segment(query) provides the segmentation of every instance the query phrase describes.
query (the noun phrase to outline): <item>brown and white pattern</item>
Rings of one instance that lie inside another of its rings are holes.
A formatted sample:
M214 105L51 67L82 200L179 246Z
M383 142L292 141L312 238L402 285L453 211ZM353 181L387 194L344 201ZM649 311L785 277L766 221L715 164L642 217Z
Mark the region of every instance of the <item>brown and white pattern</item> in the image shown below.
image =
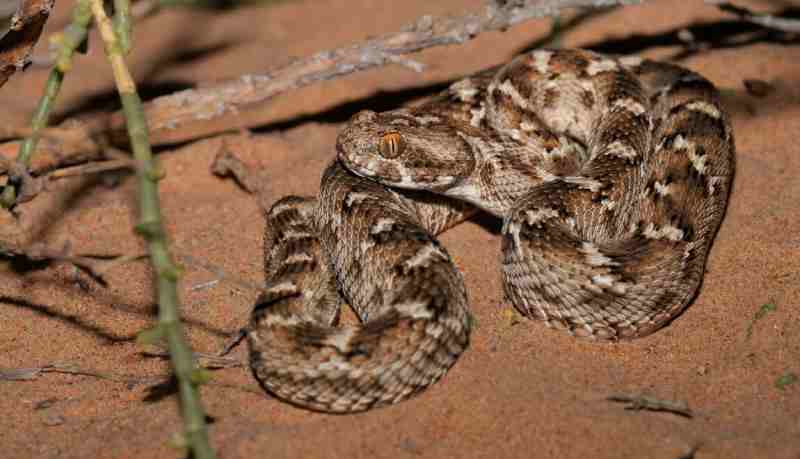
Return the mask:
M463 79L422 106L383 113L365 111L356 115L337 138L338 159L325 171L318 198L283 198L268 212L264 246L267 285L254 310L248 334L253 372L267 390L292 403L321 411L350 412L393 403L414 395L438 380L468 346L470 323L463 280L435 235L469 217L477 208L503 219L502 265L506 294L521 313L577 336L603 340L635 338L657 330L686 307L700 286L710 245L724 214L734 167L734 148L730 125L712 84L700 75L679 67L635 58L616 58L579 50L541 50L522 55L506 64ZM358 326L336 327L341 302L349 303L362 321Z

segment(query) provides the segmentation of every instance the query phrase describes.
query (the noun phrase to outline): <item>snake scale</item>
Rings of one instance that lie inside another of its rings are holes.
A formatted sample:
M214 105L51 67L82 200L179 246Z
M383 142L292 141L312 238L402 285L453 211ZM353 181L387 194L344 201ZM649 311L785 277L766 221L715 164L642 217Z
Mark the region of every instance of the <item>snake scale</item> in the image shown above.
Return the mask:
M579 337L606 340L634 339L657 330L683 310L698 291L710 245L724 214L734 169L734 144L729 121L712 83L696 73L674 65L636 58L606 56L582 50L537 50L461 80L423 104L382 113L360 111L337 136L337 158L323 174L317 198L286 197L276 202L266 215L264 259L267 280L246 327L252 372L267 391L295 405L326 412L354 412L395 403L421 392L441 378L468 346L471 326L463 278L435 236L481 210L502 219L502 273L506 295L522 314ZM349 303L361 321L355 326L338 325L341 304Z

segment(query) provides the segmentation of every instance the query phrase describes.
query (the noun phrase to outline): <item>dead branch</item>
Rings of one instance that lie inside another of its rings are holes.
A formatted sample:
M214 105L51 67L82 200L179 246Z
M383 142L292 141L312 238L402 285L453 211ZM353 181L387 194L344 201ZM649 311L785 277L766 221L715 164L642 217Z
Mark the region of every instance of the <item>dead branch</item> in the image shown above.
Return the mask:
M59 179L93 174L122 169L137 169L139 164L126 155L113 160L89 162L85 164L57 169L45 175L36 175L29 173L20 163L9 161L0 156L0 175L7 173L19 183L16 202L21 203L30 201L42 192L47 190L50 182ZM71 164L76 158L59 158L64 163L55 165L58 166ZM77 158L87 160L91 158L80 153ZM105 149L106 156L111 156L112 147Z
M347 47L321 52L262 74L247 74L235 79L202 88L181 91L154 99L144 106L152 143L157 144L173 132L195 122L203 122L237 112L245 107L265 102L282 93L321 81L330 80L352 73L390 64L400 64L417 71L423 70L425 66L404 56L408 54L436 46L459 44L472 39L482 32L507 29L526 20L559 15L562 10L569 8L595 8L640 3L645 0L490 0L483 12L456 17L437 18L424 16L396 33L389 34ZM111 130L116 133L124 131L125 121L122 113L115 113L111 120Z
M53 7L55 0L25 0L20 3L11 19L10 28L7 34L0 38L0 86L3 86L9 77L26 66L30 59L30 54L39 37Z
M761 26L766 28L789 33L800 33L800 20L796 19L781 17L763 13L755 13L746 8L738 6L726 1L714 0L706 0L707 3L715 5L722 11L734 14L744 21Z

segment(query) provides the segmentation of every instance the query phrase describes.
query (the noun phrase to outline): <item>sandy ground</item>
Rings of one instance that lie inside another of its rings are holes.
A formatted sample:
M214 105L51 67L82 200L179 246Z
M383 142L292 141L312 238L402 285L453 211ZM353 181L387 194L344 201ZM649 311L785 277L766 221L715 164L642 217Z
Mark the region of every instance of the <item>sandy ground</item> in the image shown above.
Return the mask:
M800 452L800 381L791 385L791 375L800 375L800 206L800 156L796 154L800 114L800 48L764 42L700 52L681 62L716 82L732 115L737 145L737 173L727 215L712 250L702 291L687 311L658 333L629 343L605 345L582 342L520 318L502 298L499 271L499 237L488 226L469 222L447 233L442 240L464 273L477 325L470 348L443 380L418 398L395 406L353 416L332 416L300 410L264 395L249 372L240 368L220 370L201 392L212 422L210 436L221 457L389 457L798 458ZM154 322L152 274L146 263L128 263L107 273L105 287L69 265L26 264L4 259L0 265L0 368L27 368L59 363L133 379L124 383L88 376L46 373L31 381L0 381L0 457L180 458L167 441L181 427L176 398L148 382L169 372L166 361L144 354L135 334ZM545 35L547 22L535 22L501 33L488 33L465 45L429 50L416 56L431 67L422 75L394 65L287 94L272 103L219 121L221 127L260 126L252 136L234 135L206 139L160 152L168 176L160 183L164 213L175 251L255 284L260 283L262 221L256 199L208 170L223 141L248 164L261 168L271 200L292 193L314 194L341 124L358 109L388 109L427 93L432 86L509 58ZM260 71L288 60L395 30L424 14L458 13L478 8L479 1L390 2L320 0L248 7L219 13L173 10L139 24L131 67L150 93ZM135 181L125 175L115 188L98 178L63 181L21 209L21 221L32 239L56 245L69 241L77 253L130 254L144 250L131 228L135 221ZM564 36L564 46L598 46L604 49L661 58L676 54L675 31L695 23L700 34L727 17L701 2L664 1L627 8L590 20ZM203 287L217 275L189 264L180 286L189 339L197 351L214 352L245 322L257 292L226 281ZM96 42L66 82L57 113L72 114L113 101L112 79ZM25 124L47 77L44 70L32 68L0 89L1 121ZM697 414L691 419L667 413L627 410L605 398L619 393L685 401ZM763 99L748 95L743 86L744 78L761 78L775 89ZM63 27L70 3L60 1L47 32ZM755 322L754 317L765 303L776 307Z

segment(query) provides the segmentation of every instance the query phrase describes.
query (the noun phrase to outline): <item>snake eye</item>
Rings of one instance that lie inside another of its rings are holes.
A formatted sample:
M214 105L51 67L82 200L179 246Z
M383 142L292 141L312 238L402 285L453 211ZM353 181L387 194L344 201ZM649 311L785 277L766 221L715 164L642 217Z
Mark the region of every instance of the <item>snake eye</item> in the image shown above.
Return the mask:
M401 134L397 132L389 132L391 133L384 134L379 141L378 148L380 155L386 158L391 159L396 157L402 153L405 147L405 144Z

